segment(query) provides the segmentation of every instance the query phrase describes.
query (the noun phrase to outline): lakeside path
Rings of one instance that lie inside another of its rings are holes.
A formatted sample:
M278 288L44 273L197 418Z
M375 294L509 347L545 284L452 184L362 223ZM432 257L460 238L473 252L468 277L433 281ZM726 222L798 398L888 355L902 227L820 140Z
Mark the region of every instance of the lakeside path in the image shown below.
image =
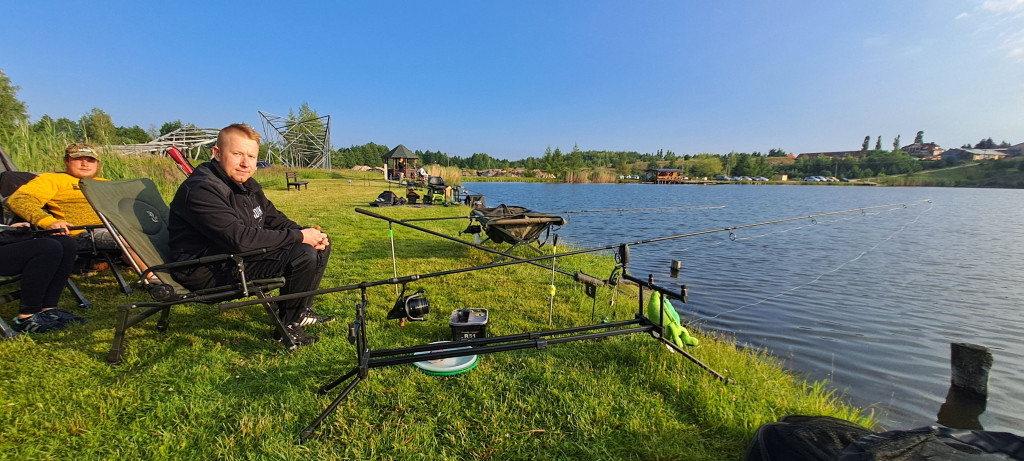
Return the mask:
M788 414L828 415L865 422L856 411L838 403L825 384L807 384L782 370L777 361L690 329L702 342L688 352L734 381L727 386L646 335L634 335L481 356L477 369L454 377L427 376L410 365L374 369L304 445L295 445L298 435L331 401L315 391L355 366L355 352L346 335L358 298L356 291L318 296L314 308L338 319L309 329L321 339L317 344L290 353L273 342L261 308L254 306L222 312L208 305L175 306L167 333L157 333L151 321L129 331L124 365L112 368L105 366L117 304L147 300L145 293L121 294L110 276L102 274L77 280L94 307L82 313L91 322L60 333L23 336L1 343L0 450L17 459L111 458L380 459L661 459L714 460L741 458L756 428ZM552 271L522 264L424 280L409 285L409 290L424 289L432 309L426 320L401 326L384 318L397 296L394 286L369 289L368 340L374 349L409 346L450 339L449 313L464 307L487 308L491 315L486 334L494 336L590 324L592 302L579 284L562 275L555 276L554 321L548 325ZM487 264L493 255L413 230L394 228L394 264L387 223L355 213L388 187L383 181L311 178L308 190L286 192L271 171L261 178L277 207L301 224L323 226L335 245L322 288L408 275ZM637 309L637 300L626 293L613 293L598 289L596 315L626 319ZM583 255L558 259L559 269L607 277L613 265L611 256ZM403 207L372 210L397 219L467 216L468 207ZM432 230L456 237L468 224L460 219L418 223ZM11 317L17 305L6 304L0 314ZM74 309L68 295L60 307Z

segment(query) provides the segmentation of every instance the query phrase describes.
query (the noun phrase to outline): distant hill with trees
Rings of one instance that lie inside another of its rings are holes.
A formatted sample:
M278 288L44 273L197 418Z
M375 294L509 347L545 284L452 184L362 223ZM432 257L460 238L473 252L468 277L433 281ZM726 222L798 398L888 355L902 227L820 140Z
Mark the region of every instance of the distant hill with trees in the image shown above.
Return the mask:
M614 180L616 176L643 175L646 169L661 168L680 169L693 178L713 177L717 175L771 177L785 174L792 178L811 176L832 176L852 179L907 175L927 169L949 168L958 164L957 160L921 161L900 150L899 135L892 141L893 150L882 150L882 136L877 137L873 150L867 150L872 136L865 136L857 155L804 157L791 158L782 148L772 148L765 154L758 152L730 152L726 154L703 153L680 155L671 150L661 149L653 153L630 151L582 150L575 144L569 152L563 152L560 147L547 147L542 154L517 160L498 159L484 152L463 157L439 151L415 150L422 163L471 170L521 170L525 176L535 175L538 171L550 174L561 180L575 182ZM159 127L119 126L101 108L94 108L77 119L44 115L33 122L28 116L26 104L15 97L19 88L0 69L0 144L27 137L43 137L52 140L51 145L81 141L99 145L143 143L187 125L180 120L168 121ZM390 150L390 146L372 143L334 149L331 154L332 167L349 168L359 165L376 166L382 164L381 157ZM289 111L289 117L297 121L320 116L304 102L298 112ZM974 144L973 148L985 149L1010 146L1006 141L998 144L989 137ZM1019 174L1019 168L1009 167L1001 169L1006 174ZM918 131L914 143L923 143L923 131ZM1005 188L1007 184L1017 184L1013 179L998 180ZM976 178L966 182L984 181Z

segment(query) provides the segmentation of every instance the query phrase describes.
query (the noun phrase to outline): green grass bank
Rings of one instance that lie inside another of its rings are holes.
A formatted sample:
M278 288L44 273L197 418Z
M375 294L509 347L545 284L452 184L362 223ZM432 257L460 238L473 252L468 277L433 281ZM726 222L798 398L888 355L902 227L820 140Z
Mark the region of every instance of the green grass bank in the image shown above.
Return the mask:
M831 415L871 426L871 417L841 403L824 383L808 383L784 371L777 360L693 330L702 343L689 352L733 381L727 386L644 334L481 356L477 369L454 377L429 377L410 365L374 369L308 442L296 446L297 435L329 404L331 396L318 396L315 390L355 366L355 349L347 340L347 324L354 319L357 291L318 296L315 309L338 320L308 330L321 338L318 344L289 353L274 342L262 310L257 305L220 313L215 306L192 304L173 308L167 333L154 331L155 317L128 332L125 362L109 368L104 361L112 339L116 305L149 299L144 293L122 294L109 274L75 278L95 307L79 312L67 293L60 305L90 319L90 323L63 332L22 336L0 343L0 459L625 459L718 460L739 459L757 427L787 414ZM283 170L271 168L257 174L275 205L301 224L322 226L332 237L333 253L322 288L405 275L421 274L488 263L492 255L416 231L395 227L393 267L387 223L355 213L387 188L386 183L349 173L302 172L309 190L285 192ZM369 289L368 336L372 349L398 347L449 339L448 313L465 306L490 309L489 336L589 325L592 305L582 287L561 274L554 278L553 323L548 325L551 271L520 263L511 266L423 280L408 287L424 289L433 309L427 321L401 326L384 318L397 296L393 285ZM158 158L120 165L105 163L107 177L158 176L166 197L183 177ZM634 294L598 289L597 317L630 319L638 306ZM609 255L582 255L558 259L558 268L606 277L614 265ZM373 210L400 219L469 215L466 207L404 207ZM424 221L420 225L454 237L466 226L465 220ZM13 317L17 304L0 306L0 316Z

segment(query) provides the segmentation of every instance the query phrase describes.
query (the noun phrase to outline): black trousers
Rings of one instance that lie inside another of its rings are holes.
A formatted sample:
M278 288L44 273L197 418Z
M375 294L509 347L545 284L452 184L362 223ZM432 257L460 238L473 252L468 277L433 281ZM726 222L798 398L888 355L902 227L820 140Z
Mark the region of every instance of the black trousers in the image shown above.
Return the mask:
M296 243L255 257L245 258L245 272L248 280L267 278L283 277L287 280L280 290L281 295L311 291L318 288L329 258L331 247L321 250L315 250L312 246L302 243ZM221 286L238 282L240 277L234 263L200 268L188 274L175 274L175 279L191 290ZM300 313L311 306L313 301L312 296L278 302L279 314L282 321L286 324L296 321Z
M21 274L21 287L20 314L35 314L46 308L56 307L64 287L74 267L77 247L73 238L66 236L57 235L27 240L0 246L0 252L3 256L0 265L0 275L7 276Z

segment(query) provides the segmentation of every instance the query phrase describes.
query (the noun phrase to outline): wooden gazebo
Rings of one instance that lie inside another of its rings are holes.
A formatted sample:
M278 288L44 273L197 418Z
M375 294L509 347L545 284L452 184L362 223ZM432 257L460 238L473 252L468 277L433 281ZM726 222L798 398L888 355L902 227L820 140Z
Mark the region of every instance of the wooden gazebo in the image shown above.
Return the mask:
M404 177L410 177L409 171L416 172L416 165L419 157L403 145L399 145L384 155L382 157L389 172L394 172L390 175L397 180L397 174L401 174Z

